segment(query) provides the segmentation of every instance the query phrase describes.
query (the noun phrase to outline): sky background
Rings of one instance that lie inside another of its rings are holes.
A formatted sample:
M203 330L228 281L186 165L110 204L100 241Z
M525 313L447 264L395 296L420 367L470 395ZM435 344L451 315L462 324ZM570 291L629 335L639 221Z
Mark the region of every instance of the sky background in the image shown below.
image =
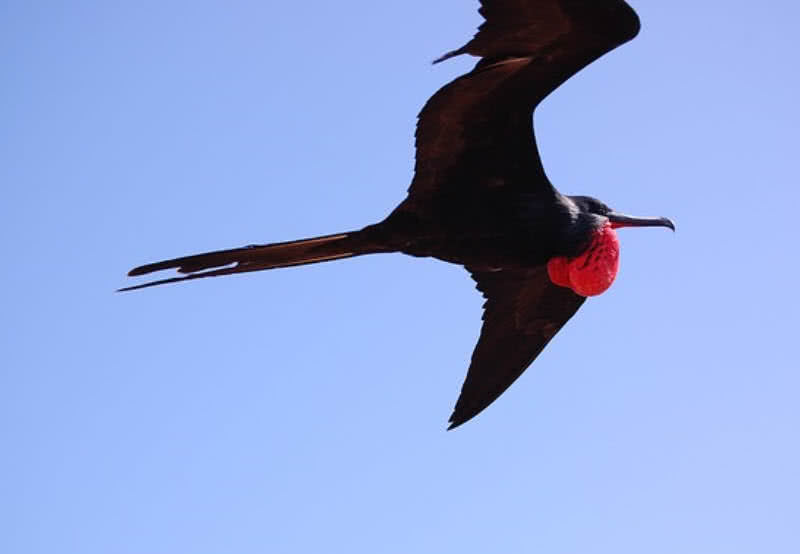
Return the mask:
M800 131L797 2L632 1L644 22L641 36L587 68L547 99L537 113L536 128L548 176L565 194L594 194L622 212L672 217L679 230L623 230L621 272L610 291L588 302L519 381L479 417L453 432L444 431L479 331L482 299L462 267L387 254L115 295L131 266L184 254L344 231L379 221L402 199L411 176L416 112L436 89L475 63L466 57L431 67L431 59L466 42L480 21L476 1L406 2L169 2L12 1L0 2L0 234L5 262L0 279L0 551L11 554L348 552L487 552L724 554L800 552L800 485L798 323L798 135Z

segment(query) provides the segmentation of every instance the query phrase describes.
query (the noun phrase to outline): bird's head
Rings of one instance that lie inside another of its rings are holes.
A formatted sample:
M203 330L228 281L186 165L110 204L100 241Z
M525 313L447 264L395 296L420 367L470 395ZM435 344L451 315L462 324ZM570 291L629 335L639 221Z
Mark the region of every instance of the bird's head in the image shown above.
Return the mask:
M654 227L658 226L670 228L674 231L675 227L673 223L670 219L663 217L639 217L631 216L615 211L599 200L589 196L569 196L569 197L581 213L594 215L605 219L605 221L597 220L601 227L606 221L610 224L612 229L624 227Z
M634 217L614 211L602 202L590 196L570 196L569 198L578 210L579 214L591 220L591 232L588 244L579 255L572 257L557 256L549 260L547 266L551 281L557 285L567 287L582 296L594 296L606 291L614 281L619 267L619 242L614 229L624 227L648 227L661 226L675 230L673 222L665 217Z

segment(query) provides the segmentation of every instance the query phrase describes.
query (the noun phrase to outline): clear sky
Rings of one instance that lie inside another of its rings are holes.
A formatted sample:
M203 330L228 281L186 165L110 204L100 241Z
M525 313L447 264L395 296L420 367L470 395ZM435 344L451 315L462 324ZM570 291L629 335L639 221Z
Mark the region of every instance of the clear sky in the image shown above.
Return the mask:
M565 193L596 195L622 212L673 217L679 230L623 230L621 274L609 292L589 301L517 383L481 416L453 432L444 432L479 331L482 300L463 268L391 254L114 295L130 266L181 254L351 230L383 218L402 198L411 177L415 115L434 90L473 64L467 57L431 67L430 60L468 40L480 20L476 1L348 2L59 2L11 0L0 4L0 218L3 258L0 323L0 551L11 554L129 554L311 552L487 552L723 554L800 552L798 301L798 206L800 9L794 1L632 1L644 22L641 36L584 70L542 104L535 125L549 178Z

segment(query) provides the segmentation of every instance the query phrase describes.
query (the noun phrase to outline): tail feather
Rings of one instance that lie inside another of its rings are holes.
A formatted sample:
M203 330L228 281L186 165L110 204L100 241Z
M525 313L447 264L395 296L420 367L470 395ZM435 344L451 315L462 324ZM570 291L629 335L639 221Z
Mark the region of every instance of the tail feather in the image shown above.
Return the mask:
M119 291L134 290L164 284L188 280L321 262L361 255L381 251L381 249L364 247L356 232L330 235L288 242L248 246L234 249L217 251L167 260L136 267L129 272L128 276L138 276L173 268L186 275L158 280L119 289Z

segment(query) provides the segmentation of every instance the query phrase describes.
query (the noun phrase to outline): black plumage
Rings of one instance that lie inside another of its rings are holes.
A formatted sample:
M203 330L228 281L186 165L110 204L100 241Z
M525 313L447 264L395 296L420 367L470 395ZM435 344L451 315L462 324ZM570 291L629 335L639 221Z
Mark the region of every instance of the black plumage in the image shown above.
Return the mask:
M258 245L179 258L138 267L130 272L131 277L174 268L185 275L129 287L125 291L171 282L325 261L372 253L400 252L414 256L428 256L465 266L486 298L483 326L462 391L450 420L450 428L460 425L482 411L512 384L585 301L585 297L550 280L546 263L556 257L575 258L587 250L596 231L605 225L674 227L665 218L634 218L616 213L592 197L569 197L558 193L545 174L533 134L533 112L536 106L565 80L602 55L637 36L640 27L638 17L626 2L619 0L482 0L480 11L485 20L472 40L435 61L466 53L481 58L473 70L441 88L422 108L417 126L415 175L403 202L382 222L351 232L284 243Z

